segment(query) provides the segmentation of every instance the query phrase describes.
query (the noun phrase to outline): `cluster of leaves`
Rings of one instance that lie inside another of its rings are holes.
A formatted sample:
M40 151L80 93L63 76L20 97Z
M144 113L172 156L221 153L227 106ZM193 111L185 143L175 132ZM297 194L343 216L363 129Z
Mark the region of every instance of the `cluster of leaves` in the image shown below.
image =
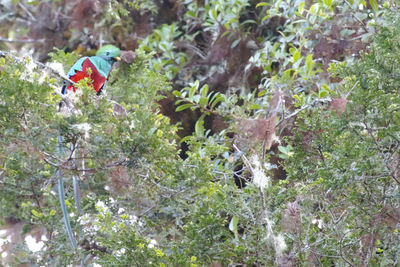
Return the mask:
M121 67L113 76L118 75L126 79L111 80L109 87L121 110L116 110L115 103L107 100L107 93L97 101L89 85L82 83L78 86L81 93L73 103L80 113L63 116L57 110L57 104L61 99L54 94L54 89L49 86L57 81L49 79L40 84L37 75L38 69L34 69L31 77L20 77L26 74L26 62L15 62L12 57L2 58L1 94L2 98L2 153L1 214L7 214L30 223L45 226L50 237L41 255L20 256L18 260L57 265L69 263L77 264L89 260L106 265L135 263L139 265L161 264L172 265L204 263L214 259L226 264L245 260L250 262L261 261L254 256L249 258L244 256L248 250L257 251L255 245L231 245L239 242L238 225L245 222L247 217L259 217L262 212L256 200L252 205L247 197L254 188L243 191L237 188L232 179L233 162L229 158L229 148L224 135L208 138L201 129L190 141L191 149L186 160L181 160L175 143L177 127L169 124L169 119L159 114L156 102L159 88L169 89L165 78L147 68L149 57L138 50L135 64ZM72 227L79 247L76 251L68 249L70 245L63 229L61 212L58 207L55 185L57 169L61 170L64 178L70 178L75 175L81 178L83 215L78 216L79 212L73 205L73 195L69 189L71 182L67 179L67 206L70 210ZM57 150L57 142L59 133L63 138L68 157L62 159ZM54 56L69 63L74 56L60 52ZM20 102L16 97L15 89L26 99ZM230 229L226 226L233 217L236 223ZM257 239L261 230L256 230L250 239ZM251 227L257 229L261 226L253 220ZM160 245L151 245L150 239L156 240ZM224 153L223 159L214 160Z
M309 231L309 235L293 236L293 245L299 253L298 257L305 258L311 256L300 252L299 247L310 246L314 259L323 262L328 258L332 262L339 262L355 266L363 266L371 264L381 265L395 265L399 263L398 235L400 214L399 187L399 158L400 132L398 110L400 102L398 84L398 53L397 42L399 34L398 25L399 17L391 17L392 23L383 27L370 47L369 53L363 55L361 60L352 66L345 63L331 65L331 72L345 77L340 90L348 93L346 112L340 115L325 108L316 108L312 114L304 112L299 119L294 141L295 147L294 154L286 164L289 175L289 181L302 183L304 192L302 199L296 199L303 206L300 212L301 228L311 223L307 218L312 214L322 221L323 226L317 231Z

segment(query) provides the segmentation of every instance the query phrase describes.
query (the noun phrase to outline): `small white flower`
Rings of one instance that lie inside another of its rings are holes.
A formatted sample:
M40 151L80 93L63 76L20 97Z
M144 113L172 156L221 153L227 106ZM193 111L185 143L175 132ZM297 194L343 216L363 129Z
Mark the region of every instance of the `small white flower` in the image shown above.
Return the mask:
M121 255L125 254L126 251L125 248L123 248L118 250L115 252L116 257L117 256L123 256Z
M136 223L138 221L138 217L134 215L129 215L129 219L132 223ZM140 221L139 224L140 226Z
M11 236L9 233L7 236L7 230L0 230L0 247L5 244L10 243L11 243Z
M48 239L46 235L42 235L41 238L42 241L48 241Z
M80 224L80 225L84 225L88 224L91 220L89 216L89 214L84 214L78 218L78 220Z
M148 244L148 248L154 248L155 246L156 244L157 246L157 241L153 239L152 238Z
M37 252L41 250L44 246L44 242L42 241L37 242L37 240L30 235L29 235L25 237L25 241L27 245L29 250L33 252Z
M95 205L99 212L105 212L109 210L109 209L105 204L103 201L99 201L95 204L97 205Z
M312 224L316 225L319 229L322 229L323 227L323 221L320 219L313 219L312 222Z
M132 120L129 126L129 130L130 128L131 130L135 128L135 124L134 120Z
M64 69L63 64L54 61L46 64L50 69L51 69L60 74L65 76L65 72Z
M123 208L119 208L118 210L118 214L121 214L125 212L125 209Z

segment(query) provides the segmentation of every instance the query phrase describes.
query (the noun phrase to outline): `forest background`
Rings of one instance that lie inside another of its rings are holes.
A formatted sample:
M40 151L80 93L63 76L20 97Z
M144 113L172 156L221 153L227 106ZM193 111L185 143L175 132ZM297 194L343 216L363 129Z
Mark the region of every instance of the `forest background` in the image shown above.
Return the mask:
M398 1L358 0L273 0L265 1L239 0L155 0L119 1L111 0L35 1L1 0L0 5L0 225L0 259L4 266L337 266L395 266L400 264L400 26ZM80 56L93 54L103 44L114 44L122 49L121 61L114 69L102 95L97 98L88 81L80 83L78 93L63 99L74 107L67 113L58 112L62 76ZM60 174L63 178L72 237L76 244L71 243L64 226L65 221L59 202L57 184ZM80 186L81 212L75 204L72 177L77 177ZM57 150L60 134L66 154Z

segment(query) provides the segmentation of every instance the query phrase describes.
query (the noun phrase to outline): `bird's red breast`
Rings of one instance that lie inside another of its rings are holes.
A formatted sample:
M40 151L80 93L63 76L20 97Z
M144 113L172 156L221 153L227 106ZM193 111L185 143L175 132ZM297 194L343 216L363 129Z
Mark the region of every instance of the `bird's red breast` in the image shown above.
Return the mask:
M90 80L91 78L92 85L96 92L98 93L106 82L107 77L102 76L92 62L88 58L83 61L82 66L82 71L76 70L76 73L72 76L69 77L72 81L77 82L87 77L89 77L88 72L89 67L91 69ZM68 90L72 90L76 93L76 89L73 85L69 85L71 86L68 86Z

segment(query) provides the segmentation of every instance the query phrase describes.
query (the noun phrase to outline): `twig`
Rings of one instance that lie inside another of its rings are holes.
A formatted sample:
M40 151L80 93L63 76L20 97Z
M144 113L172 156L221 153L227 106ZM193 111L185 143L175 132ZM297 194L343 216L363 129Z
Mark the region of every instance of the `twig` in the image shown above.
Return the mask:
M0 41L2 42L13 43L44 43L44 39L38 39L40 40L32 39L21 39L19 40L11 39L0 37Z
M348 264L350 264L348 265L352 267L354 266L343 254L343 241L346 235L346 233L345 233L340 240L339 245L339 249L340 257Z
M370 235L370 239L367 245L368 245L367 250L363 256L361 267L365 267L369 266L368 262L369 263L372 256L372 252L375 246L375 239L376 241L375 234L375 228L374 226Z
M41 158L48 164L54 167L62 169L71 170L79 172L93 172L97 170L103 170L114 167L119 166L125 163L128 160L125 158L110 164L108 164L102 167L96 168L80 168L72 166L73 167L67 166L68 162L72 160L72 158L68 159L64 161L57 157L51 154L42 151L38 153L42 154L41 155ZM52 161L47 157L50 157L54 159L58 162L60 162L59 164ZM80 158L75 158L78 159Z
M313 106L317 103L331 102L330 101L332 100L329 98L324 98L320 99L317 99L306 105L297 110L284 118L283 118L276 124L276 128L277 127L285 120L289 119L294 116L295 116L302 111Z
M356 81L352 87L349 91L350 92L346 92L348 93L345 95L346 100L348 97L359 82L360 81Z
M354 12L352 7L350 3L346 0L343 2L348 5L351 11L350 12L354 18L358 21L359 21L359 22L364 30L365 30L366 33L368 33L368 30L365 23L359 18L358 18Z
M150 207L138 215L136 216L139 218L143 216L158 206L156 205L154 205Z
M247 158L241 150L234 144L233 143L233 147L238 153L242 153L242 157L244 161L244 162L248 167L252 175L254 176L255 172L254 174L254 169L253 169L251 164Z
M36 19L33 15L22 3L18 2L18 4L25 13L27 13L30 18L34 21L36 21Z
M38 209L41 210L40 200L39 199L36 193L33 182L32 181L31 179L31 188L30 188L34 198L38 206Z

